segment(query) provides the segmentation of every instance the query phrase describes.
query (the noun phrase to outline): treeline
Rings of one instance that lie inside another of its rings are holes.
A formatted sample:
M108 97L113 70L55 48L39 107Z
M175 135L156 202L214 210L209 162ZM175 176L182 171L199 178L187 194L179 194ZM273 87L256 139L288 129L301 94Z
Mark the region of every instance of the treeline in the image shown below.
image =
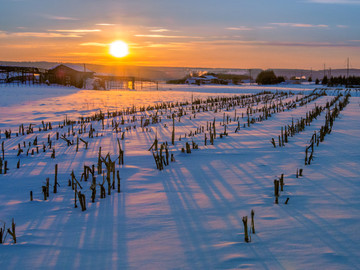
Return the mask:
M236 85L241 83L242 81L250 79L249 75L226 74L222 73L206 73L201 75L199 74L188 75L180 79L170 80L166 82L169 84L185 84L187 79L196 77L199 78L205 78L205 76L213 76L217 78L212 80L212 83L217 84L227 84L231 82ZM314 84L320 84L330 86L342 86L351 87L360 86L360 76L350 76L348 77L344 76L332 77L324 76L321 81L317 78ZM283 76L276 76L273 70L268 69L260 72L256 78L256 82L260 85L271 85L280 83L285 82L286 78ZM312 83L312 79L310 76L307 81ZM290 78L295 80L295 77Z
M327 76L324 76L322 80L322 84L324 85L331 86L344 86L348 87L355 86L360 86L360 77L358 76L350 76L346 78L345 76L341 76L335 77L331 76L329 79Z

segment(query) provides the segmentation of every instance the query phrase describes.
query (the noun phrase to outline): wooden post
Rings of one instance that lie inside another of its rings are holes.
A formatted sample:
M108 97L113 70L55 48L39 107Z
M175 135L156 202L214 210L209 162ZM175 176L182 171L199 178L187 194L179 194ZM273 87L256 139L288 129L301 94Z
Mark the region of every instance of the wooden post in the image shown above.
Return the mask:
M7 167L7 162L5 159L4 164L4 174L6 174L9 169Z
M255 230L254 219L254 213L255 215L254 210L252 210L251 213L251 219L252 217L251 221L252 233L255 234Z
M2 229L0 226L0 244L3 244L6 239L6 233L4 237L5 230L6 232L5 225L6 225L4 222Z
M280 148L282 146L281 141L280 134L278 137L279 145Z
M119 170L117 170L117 181L118 187L117 190L119 194L121 192L120 185L120 181Z
M242 219L244 226L244 235L245 235L244 239L246 243L250 242L249 240L248 233L247 220L247 216L244 216Z
M98 174L101 174L102 168L101 153L101 146L99 147L98 162Z
M47 200L47 197L46 186L42 186L42 191L44 195L44 200Z
M46 196L49 197L49 178L46 178Z
M116 174L115 165L115 161L110 163L112 163L111 166L112 164L111 168L112 166L111 170L112 168L113 178L112 185L112 189L115 189L115 172Z
M14 223L14 219L12 219L12 229L11 231L9 227L8 231L9 235L11 235L13 239L14 243L15 245L16 243L16 239L17 241L16 236L15 228L16 224Z
M274 139L273 137L271 142L274 147L275 148L276 148L276 144Z
M172 117L173 119L173 123L172 138L172 145L174 145L175 137L175 116L174 113Z
M1 145L2 145L2 159L5 160L4 155L4 140Z
M86 206L85 195L80 192L82 191L79 191L78 194L79 201L82 211L85 211L86 210Z
M279 180L280 180L281 191L283 191L284 181L284 174L281 174L281 176Z
M274 180L274 190L275 200L275 204L278 204L279 190L279 180Z
M74 177L75 179L74 171L72 171L71 176L71 186L73 191L75 188L75 184Z
M91 200L92 198L92 203L96 202L95 201L96 191L96 178L94 175L92 179L92 184L90 188L92 191Z
M58 164L55 164L55 178L54 182L53 193L57 193L57 189L58 183L57 179L58 169Z
M77 184L75 184L74 200L74 207L77 208Z

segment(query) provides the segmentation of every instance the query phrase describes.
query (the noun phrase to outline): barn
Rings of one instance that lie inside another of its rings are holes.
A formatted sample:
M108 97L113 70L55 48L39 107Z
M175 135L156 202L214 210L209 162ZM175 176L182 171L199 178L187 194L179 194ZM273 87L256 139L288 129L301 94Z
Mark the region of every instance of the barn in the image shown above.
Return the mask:
M86 79L88 78L92 78L95 72L92 71L88 69L84 66L73 65L69 64L60 64L48 70L48 73L49 83L53 83L57 84L70 86L74 86L78 88L82 88L84 85Z

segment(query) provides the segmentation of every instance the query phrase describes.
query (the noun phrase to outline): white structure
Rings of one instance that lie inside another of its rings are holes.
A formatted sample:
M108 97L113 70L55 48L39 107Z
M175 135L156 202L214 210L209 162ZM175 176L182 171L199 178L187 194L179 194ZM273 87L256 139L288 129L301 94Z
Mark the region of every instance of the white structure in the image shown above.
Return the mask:
M218 78L214 76L210 75L206 75L204 76L196 77L192 77L188 78L185 82L187 84L207 84L218 83Z

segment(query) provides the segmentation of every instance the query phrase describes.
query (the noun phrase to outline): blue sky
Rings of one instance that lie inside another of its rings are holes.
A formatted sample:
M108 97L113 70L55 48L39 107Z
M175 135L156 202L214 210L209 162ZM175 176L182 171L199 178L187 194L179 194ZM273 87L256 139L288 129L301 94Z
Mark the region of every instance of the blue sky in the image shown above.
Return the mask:
M0 21L0 60L40 60L103 63L121 61L113 58L107 52L108 44L117 39L123 40L129 44L131 53L126 59L122 59L122 63L138 65L233 67L245 68L249 67L274 68L321 68L324 63L335 68L343 68L346 62L346 57L350 58L352 67L360 67L360 0L275 0L271 1L257 0L225 0L221 1L209 0L185 0L181 1L161 0L105 0L101 1L89 0L1 0Z

